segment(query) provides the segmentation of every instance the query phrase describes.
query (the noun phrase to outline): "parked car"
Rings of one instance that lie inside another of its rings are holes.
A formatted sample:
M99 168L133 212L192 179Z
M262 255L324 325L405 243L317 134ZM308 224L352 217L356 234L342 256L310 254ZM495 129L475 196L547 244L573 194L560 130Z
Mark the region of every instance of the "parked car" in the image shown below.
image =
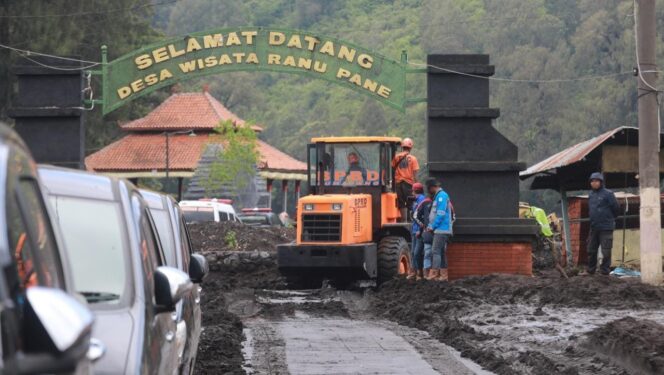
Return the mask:
M40 166L39 172L53 207L53 218L61 227L68 256L73 259L72 270L76 290L85 297L98 320L92 332L107 346L107 354L93 366L96 374L172 374L177 372L179 366L175 341L176 325L172 315L183 296L191 292L192 284L187 274L166 264L148 207L138 190L128 181L79 171L46 166Z
M73 297L73 285L67 257L62 251L58 230L52 224L36 171L36 166L23 142L15 133L4 125L0 125L0 192L4 198L1 202L0 224L4 227L0 232L0 329L1 347L0 374L21 374L66 373L86 374L91 373L90 360L97 359L104 353L97 341L91 348L91 336L94 317L85 304Z
M236 212L231 204L221 201L223 200L200 200L182 201L178 204L182 209L185 219L187 223L198 222L224 222L228 221L239 222Z
M201 284L208 271L208 265L205 257L199 254L192 254L191 243L181 210L177 203L171 196L144 190L139 190L146 201L155 223L157 231L164 253L167 265L188 273L193 283ZM201 329L200 287L198 285L177 304L176 311L178 355L180 362L180 374L192 374L194 369Z
M241 213L238 216L242 223L246 225L253 226L261 227L280 226L284 226L278 215L274 214L269 208L248 208L246 209L242 209Z

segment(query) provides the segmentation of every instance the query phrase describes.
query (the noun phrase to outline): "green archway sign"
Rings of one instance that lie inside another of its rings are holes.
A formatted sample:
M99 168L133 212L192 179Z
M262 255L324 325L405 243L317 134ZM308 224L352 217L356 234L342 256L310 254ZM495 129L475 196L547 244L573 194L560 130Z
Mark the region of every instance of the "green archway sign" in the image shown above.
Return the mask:
M355 90L402 111L406 104L405 92L407 67L404 56L400 62L389 59L370 50L347 42L305 31L249 27L199 32L149 45L106 63L106 49L102 46L102 75L103 93L101 101L104 115L131 101L163 87L185 80L212 74L239 71L269 71L299 74L326 80Z

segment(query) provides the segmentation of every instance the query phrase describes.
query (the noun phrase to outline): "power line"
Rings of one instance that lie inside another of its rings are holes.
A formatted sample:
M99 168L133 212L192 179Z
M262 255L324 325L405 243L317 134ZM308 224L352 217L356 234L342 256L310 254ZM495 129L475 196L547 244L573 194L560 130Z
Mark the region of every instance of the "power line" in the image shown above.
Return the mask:
M28 56L33 55L53 58L66 61L87 63L92 65L89 67L96 66L102 64L101 62L71 58L60 56L43 53L27 50L17 48L10 46L5 45L0 43L0 48L7 49L18 53L27 58Z
M165 5L176 3L176 2L180 0L170 0L161 2L144 4L128 8L124 8L112 9L101 11L93 11L81 12L58 14L34 15L0 15L0 18L27 19L25 18L47 18L68 17L72 17L93 15L97 15L132 11L140 9Z
M31 61L36 64L50 69L64 71L69 71L86 70L96 66L100 64L98 63L92 64L87 66L77 67L73 67L69 68L49 65L38 61L31 58L27 55L22 54L23 57L28 60Z
M643 73L640 68L640 62L638 50L638 38L637 34L638 28L638 23L636 7L637 7L636 0L633 0L633 9L634 25L635 47L636 52L635 53L636 60L637 70L639 77L647 87L657 93L662 92L650 84L645 78L642 73ZM652 70L647 72L653 72Z
M633 71L624 71L616 73L610 73L598 75L594 75L571 78L545 79L540 80L516 79L501 77L495 77L472 74L432 65L420 63L409 63L410 65L422 67L427 67L455 74L477 78L497 81L519 83L560 83L581 81L596 80L625 75L629 75L633 74Z

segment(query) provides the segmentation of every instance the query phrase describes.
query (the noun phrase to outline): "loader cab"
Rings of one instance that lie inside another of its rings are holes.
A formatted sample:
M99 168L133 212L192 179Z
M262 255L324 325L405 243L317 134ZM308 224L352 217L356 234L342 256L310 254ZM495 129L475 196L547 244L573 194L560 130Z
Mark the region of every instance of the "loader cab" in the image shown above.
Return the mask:
M318 195L327 194L348 194L373 192L378 194L391 192L395 191L394 174L391 161L396 153L401 140L395 137L331 137L329 138L314 138L308 148L309 187L311 192Z
M397 137L325 137L321 138L313 138L308 148L309 190L313 196L305 197L300 201L299 211L305 216L311 206L306 203L315 203L324 197L339 196L352 197L351 204L355 207L363 206L370 217L368 228L365 236L354 235L354 242L367 238L372 241L388 226L398 224L400 216L396 201L394 174L391 161L398 150L401 140ZM314 205L312 211L317 212L320 205ZM306 237L300 239L306 242Z

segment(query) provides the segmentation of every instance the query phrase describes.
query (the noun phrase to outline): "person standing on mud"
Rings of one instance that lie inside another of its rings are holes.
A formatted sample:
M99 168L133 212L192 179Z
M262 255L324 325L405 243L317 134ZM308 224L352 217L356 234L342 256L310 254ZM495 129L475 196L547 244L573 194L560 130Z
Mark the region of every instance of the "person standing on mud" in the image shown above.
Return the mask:
M422 264L423 260L423 251L424 245L421 236L421 230L423 229L418 222L416 216L417 209L426 198L424 191L424 186L420 183L415 183L413 186L413 194L415 198L412 209L413 215L412 231L411 232L412 236L411 257L411 265L407 279L411 280L416 278L419 279L423 277L423 268Z
M598 253L598 248L601 247L602 255L602 261L600 267L600 273L607 276L610 272L611 258L611 254L613 242L613 231L615 228L615 221L619 213L619 205L613 192L604 187L604 178L601 173L597 172L590 175L591 190L588 201L590 222L590 230L587 249L588 255L588 265L586 270L579 275L585 276L592 275L596 272Z
M452 234L452 205L448 194L440 187L440 183L434 178L429 178L426 182L427 189L432 197L432 204L427 231L433 234L432 250L433 254L433 262L431 270L426 280L448 281L448 275L446 249L448 241Z
M392 166L395 171L395 179L397 190L398 207L399 207L401 214L401 220L406 221L407 215L408 197L412 195L412 185L417 182L417 174L419 170L419 164L417 158L410 153L413 147L413 141L409 138L405 138L401 143L402 151L394 156L392 162Z

